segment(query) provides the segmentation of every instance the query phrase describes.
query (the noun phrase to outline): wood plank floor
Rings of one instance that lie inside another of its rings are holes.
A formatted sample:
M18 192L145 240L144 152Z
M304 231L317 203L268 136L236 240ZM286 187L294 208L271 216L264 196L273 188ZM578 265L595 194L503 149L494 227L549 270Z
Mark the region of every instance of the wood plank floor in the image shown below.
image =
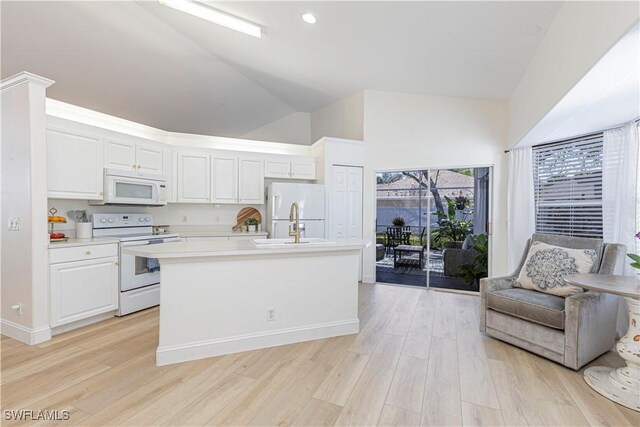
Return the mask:
M38 346L28 346L3 336L1 343L1 410L69 410L70 419L57 425L279 425L358 425L431 425L587 425L640 426L640 414L620 406L591 391L579 373L478 333L478 297L395 286L360 285L360 334L248 352L158 368L154 364L158 333L158 313L156 308L122 318L116 318L58 336ZM591 364L621 366L623 360L611 351ZM4 420L1 425L18 425L22 423Z

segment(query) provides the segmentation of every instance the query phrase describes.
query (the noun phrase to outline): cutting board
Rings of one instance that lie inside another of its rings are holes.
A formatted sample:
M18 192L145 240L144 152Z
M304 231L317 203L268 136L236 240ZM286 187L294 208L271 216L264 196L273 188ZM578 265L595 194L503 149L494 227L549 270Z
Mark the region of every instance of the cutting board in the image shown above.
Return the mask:
M239 231L244 224L246 220L250 218L254 218L258 220L261 225L262 223L262 217L260 213L257 209L250 207L245 207L240 210L237 215L237 224L231 229L234 231Z

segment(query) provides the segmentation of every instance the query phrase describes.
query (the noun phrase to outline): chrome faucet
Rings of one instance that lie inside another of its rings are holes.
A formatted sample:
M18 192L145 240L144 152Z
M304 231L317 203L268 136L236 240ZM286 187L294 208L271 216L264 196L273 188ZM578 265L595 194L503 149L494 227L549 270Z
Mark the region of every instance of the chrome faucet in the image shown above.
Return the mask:
M294 237L294 243L300 243L300 236L299 213L299 206L297 202L293 202L291 206L289 220L295 224L289 226L289 236Z

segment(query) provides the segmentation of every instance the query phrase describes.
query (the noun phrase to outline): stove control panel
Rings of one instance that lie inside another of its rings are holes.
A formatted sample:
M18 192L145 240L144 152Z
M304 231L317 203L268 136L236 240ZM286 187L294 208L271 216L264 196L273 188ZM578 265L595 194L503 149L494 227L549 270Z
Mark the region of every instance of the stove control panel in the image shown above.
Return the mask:
M119 228L128 227L153 226L153 216L149 214L93 214L93 228Z

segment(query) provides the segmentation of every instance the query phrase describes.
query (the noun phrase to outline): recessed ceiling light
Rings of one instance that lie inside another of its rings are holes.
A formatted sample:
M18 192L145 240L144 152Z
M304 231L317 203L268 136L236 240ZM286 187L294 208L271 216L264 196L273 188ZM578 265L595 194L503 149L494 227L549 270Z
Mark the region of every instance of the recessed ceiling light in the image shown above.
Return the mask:
M312 14L310 13L306 13L302 15L302 19L306 22L310 24L314 24L317 22L317 18Z
M197 2L185 0L157 0L162 4L180 11L200 18L225 27L257 38L261 38L262 30L260 26L211 8Z

